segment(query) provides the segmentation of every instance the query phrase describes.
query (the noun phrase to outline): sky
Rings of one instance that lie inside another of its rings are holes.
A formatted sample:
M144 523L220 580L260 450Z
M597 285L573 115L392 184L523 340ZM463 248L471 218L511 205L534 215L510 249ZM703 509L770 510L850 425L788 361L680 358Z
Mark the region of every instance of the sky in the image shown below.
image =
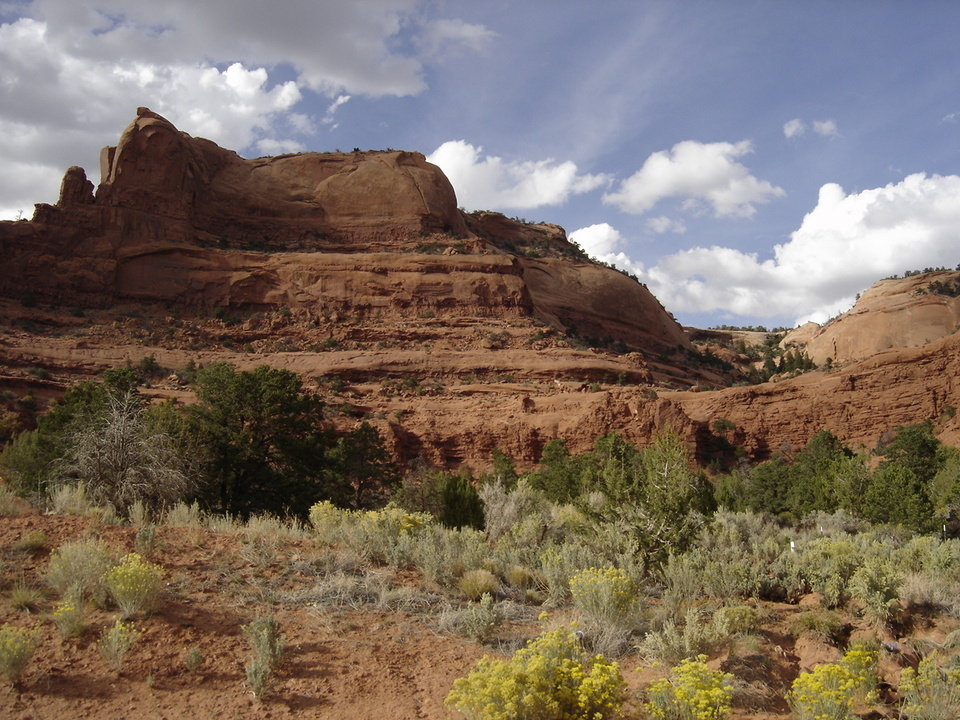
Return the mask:
M395 148L422 152L451 178L460 206L561 225L590 255L634 273L683 324L792 326L808 320L824 321L851 306L857 294L884 277L926 267L960 264L960 3L953 0L416 0L44 0L0 1L0 219L30 218L34 202L55 202L64 169L80 164L97 183L99 149L115 142L139 106L148 106L182 129L250 157L288 152Z

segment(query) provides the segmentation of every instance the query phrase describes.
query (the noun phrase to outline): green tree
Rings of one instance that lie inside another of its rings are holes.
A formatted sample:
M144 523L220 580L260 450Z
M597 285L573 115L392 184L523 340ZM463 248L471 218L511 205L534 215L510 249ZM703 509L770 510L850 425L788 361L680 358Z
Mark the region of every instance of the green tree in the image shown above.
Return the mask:
M383 438L377 430L367 422L363 422L359 427L337 438L331 457L337 472L350 486L351 496L350 505L356 509L360 509L383 506L390 492L399 483L400 477L397 468L384 444Z
M551 502L563 504L572 502L582 492L581 479L581 463L569 451L563 439L553 439L544 446L537 471L529 476L531 486L543 493Z
M897 524L914 530L921 531L932 529L933 523L933 509L926 491L925 483L906 465L895 462L889 462L883 464L876 470L864 495L863 512L864 517L872 522Z
M229 363L218 363L197 371L195 385L198 403L187 408L192 429L206 450L202 467L205 478L204 503L214 511L234 513L244 517L258 511L304 515L310 506L321 500L329 500L342 505L350 500L349 486L333 473L329 453L335 442L332 432L325 428L322 419L322 403L314 396L303 392L299 378L293 372L261 366L252 371L237 372Z

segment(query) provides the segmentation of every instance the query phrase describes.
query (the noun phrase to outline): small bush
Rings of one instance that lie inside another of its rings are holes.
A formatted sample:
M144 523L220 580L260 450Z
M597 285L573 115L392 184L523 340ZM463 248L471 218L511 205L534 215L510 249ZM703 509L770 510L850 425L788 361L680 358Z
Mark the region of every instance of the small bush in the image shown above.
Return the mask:
M200 509L199 504L195 502L191 504L180 501L175 504L165 513L163 523L164 525L172 527L190 527L199 528L203 526L203 514Z
M33 531L22 537L13 544L13 549L25 552L34 552L42 550L46 548L49 542L49 538L45 533L38 531Z
M49 559L46 574L46 581L53 589L62 595L75 587L83 598L89 597L96 605L102 606L106 604L107 593L103 578L114 562L113 555L102 541L84 540L65 543L53 551Z
M493 594L499 587L500 583L494 574L487 570L483 569L475 569L467 572L462 576L458 584L460 590L471 600L478 600L485 594Z
M602 569L590 568L581 571L570 579L570 590L575 607L583 614L585 635L589 638L593 649L609 656L618 656L626 647L637 616L637 593L635 583L622 569L607 567Z
M124 619L140 612L148 612L154 608L163 586L163 570L160 566L146 561L137 553L132 553L125 556L120 563L106 573L104 581L110 595L120 609Z
M852 717L855 706L859 703L869 703L875 699L876 676L875 672L876 656L861 646L853 646L839 662L819 665L807 672L801 673L794 682L787 698L789 705L799 720L847 720Z
M537 720L541 718L567 718L571 720L602 720L617 716L625 697L625 684L617 663L608 661L601 656L588 657L569 628L561 628L537 637L507 661L484 657L469 675L456 681L446 700L447 706L462 713L469 720Z
M736 606L726 606L719 609L715 612L711 621L714 633L720 638L725 638L753 633L759 628L759 618L755 609L746 605L738 605Z
M132 623L125 623L118 619L111 627L102 634L98 644L101 654L108 664L118 673L122 670L126 655L139 638L140 634Z
M463 610L442 613L439 624L441 628L472 639L480 643L485 642L491 638L502 623L503 618L492 597L489 593L484 593L478 603L471 603L469 607Z
M796 637L805 632L811 632L817 634L830 643L837 643L845 632L846 626L841 616L833 611L817 609L799 613L790 624L790 632Z
M42 590L27 583L21 579L14 586L10 594L10 603L12 607L18 610L30 612L36 612L44 602L44 594Z
M702 624L699 610L691 609L686 614L683 629L679 628L673 620L667 620L659 631L648 633L636 647L642 656L648 660L674 665L685 659L692 658L710 650L718 641L713 627Z
M84 621L84 608L80 592L68 592L66 597L55 606L51 619L63 638L72 638L82 636L86 629L86 625Z
M28 663L36 649L39 642L39 627L29 630L4 623L0 628L0 673L13 685L19 684Z
M278 625L273 616L259 616L248 625L241 626L246 635L254 654L250 663L245 666L247 681L255 698L260 699L269 689L273 674L281 662L285 646L285 637L280 634Z
M648 700L644 707L652 720L721 720L730 714L733 694L733 678L731 674L711 670L705 665L706 655L701 655L694 659L686 659L671 670L668 677L655 682L646 691Z
M199 670L203 663L203 656L198 647L192 647L183 654L183 663L185 667L189 672L194 673Z
M902 576L893 570L887 563L871 561L858 568L851 578L848 587L851 597L862 604L864 616L878 626L885 626L897 618L900 612L899 591L902 584Z
M940 659L935 653L922 659L916 670L906 667L901 676L899 690L903 697L902 716L908 717L912 720L956 720L960 715L960 667L957 667L956 660L949 666L940 666Z

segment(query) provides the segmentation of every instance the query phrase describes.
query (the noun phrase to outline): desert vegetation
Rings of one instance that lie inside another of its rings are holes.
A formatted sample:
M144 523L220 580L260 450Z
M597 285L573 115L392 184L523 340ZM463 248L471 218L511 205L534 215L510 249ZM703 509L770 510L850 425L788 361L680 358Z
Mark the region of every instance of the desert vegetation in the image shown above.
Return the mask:
M325 421L324 409L292 373L264 368L242 373L225 364L195 369L196 405L148 404L124 370L76 387L31 430L15 435L0 455L3 554L0 668L17 703L52 706L71 702L57 669L64 661L132 687L139 681L171 698L205 680L236 710L334 715L345 709L322 695L341 669L328 648L359 625L371 639L390 617L406 638L440 633L424 644L462 643L439 688L419 708L485 720L542 717L712 719L757 714L797 718L956 717L960 709L960 540L953 537L960 494L960 453L937 442L929 423L900 428L869 454L853 452L824 430L793 454L786 448L764 463L710 476L696 466L680 437L666 432L641 449L615 434L600 436L588 452L571 453L560 439L547 443L538 466L523 474L499 451L488 474L478 478L422 466L401 475L370 425L337 435Z

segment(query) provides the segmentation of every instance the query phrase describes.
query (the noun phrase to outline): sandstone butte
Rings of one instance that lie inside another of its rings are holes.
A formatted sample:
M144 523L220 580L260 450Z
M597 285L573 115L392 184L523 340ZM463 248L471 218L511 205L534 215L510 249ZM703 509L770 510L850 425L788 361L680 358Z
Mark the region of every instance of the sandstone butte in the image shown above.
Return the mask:
M575 451L586 450L600 434L616 431L641 446L667 427L681 433L702 459L716 446L711 423L723 417L736 425L728 437L760 460L781 447L800 447L819 429L828 428L853 447L871 447L900 425L932 419L945 442L960 441L960 420L945 417L960 403L957 300L919 291L933 281L927 276L883 282L866 292L853 310L826 326L795 337L820 364L829 356L834 368L760 385L731 387L748 361L731 350L710 346L734 367L722 370L705 358L647 288L617 271L592 262L553 224L520 222L496 213L460 211L449 180L419 153L396 151L309 153L250 159L179 131L161 116L141 107L114 147L103 149L97 189L79 167L67 169L56 205L38 204L32 221L0 222L0 316L0 382L8 412L25 393L43 401L58 395L71 383L149 356L168 370L224 360L244 370L262 364L294 370L323 395L343 428L367 418L384 434L399 459L483 470L496 447L530 468L546 442L560 436ZM146 392L190 402L190 391L172 376L154 380ZM955 282L960 273L938 273L939 281Z

